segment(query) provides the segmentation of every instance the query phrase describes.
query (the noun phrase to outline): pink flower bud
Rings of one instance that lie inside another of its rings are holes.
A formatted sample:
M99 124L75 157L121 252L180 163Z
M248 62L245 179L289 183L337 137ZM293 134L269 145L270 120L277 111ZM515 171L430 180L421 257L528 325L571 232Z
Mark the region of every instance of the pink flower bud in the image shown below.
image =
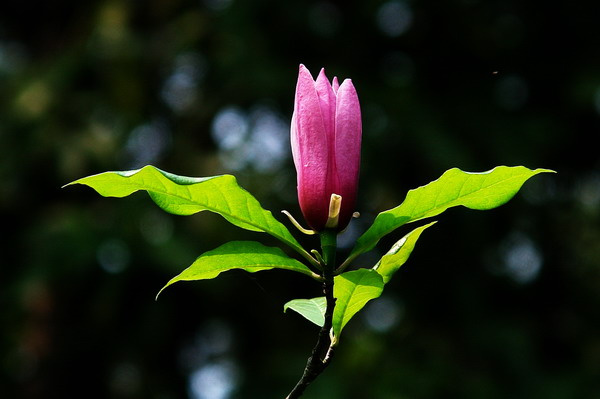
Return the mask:
M336 230L343 230L348 224L354 211L358 183L362 129L360 108L357 93L350 79L345 79L340 86L336 77L331 84L327 78L323 68L315 81L306 67L300 65L291 126L291 142L293 157L297 173L297 184L299 204L305 219L312 229L319 231L324 229L328 219L330 202L333 193L342 196L339 217Z

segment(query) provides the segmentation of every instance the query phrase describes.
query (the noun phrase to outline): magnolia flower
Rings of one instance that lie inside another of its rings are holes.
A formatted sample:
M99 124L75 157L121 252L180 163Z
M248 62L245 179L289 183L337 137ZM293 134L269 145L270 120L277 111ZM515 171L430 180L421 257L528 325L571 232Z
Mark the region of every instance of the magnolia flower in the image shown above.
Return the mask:
M300 65L295 97L294 110L291 125L291 142L293 157L297 173L297 185L299 204L305 219L312 229L319 231L330 228L340 231L348 225L354 211L358 182L360 162L360 151L362 131L360 107L356 91L350 79L345 79L340 86L335 76L331 84L322 68L315 82L306 66Z

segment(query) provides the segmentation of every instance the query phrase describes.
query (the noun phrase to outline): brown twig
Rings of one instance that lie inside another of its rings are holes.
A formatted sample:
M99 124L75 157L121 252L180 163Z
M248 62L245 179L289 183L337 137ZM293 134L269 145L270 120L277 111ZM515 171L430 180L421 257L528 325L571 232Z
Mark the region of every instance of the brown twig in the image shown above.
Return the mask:
M332 343L330 335L332 328L333 315L335 306L335 299L333 293L333 288L334 284L333 273L335 266L336 238L336 233L332 231L325 231L321 233L321 242L325 264L323 268L323 290L326 300L326 308L324 316L325 320L323 325L319 332L317 341L307 362L302 376L296 385L285 399L296 399L300 397L304 391L325 369L329 364L333 356L335 347Z

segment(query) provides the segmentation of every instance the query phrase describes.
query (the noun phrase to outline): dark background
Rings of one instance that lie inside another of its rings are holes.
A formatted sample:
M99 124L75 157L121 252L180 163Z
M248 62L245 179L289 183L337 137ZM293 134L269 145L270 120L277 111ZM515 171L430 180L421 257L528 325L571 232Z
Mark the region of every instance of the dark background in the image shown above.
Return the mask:
M439 217L440 222L423 234L409 262L386 287L383 297L372 303L346 327L334 363L306 392L306 398L395 399L446 398L600 398L600 169L597 140L600 122L600 7L597 2L485 1L244 1L240 0L56 1L5 1L0 6L0 208L2 224L0 251L0 398L283 398L299 378L318 328L281 308L289 299L318 296L320 288L308 278L281 271L257 273L229 272L212 281L175 284L154 301L158 289L202 253L235 238L275 244L268 236L231 227L221 217L205 213L185 218L162 213L143 192L124 199L106 199L81 186L60 189L67 182L102 171L132 169L150 163L179 175L202 176L231 173L281 220L281 208L299 216L288 135L298 63L306 64L315 76L325 66L330 77L352 78L362 103L364 138L359 209L363 216L352 224L342 244L364 231L377 213L401 203L406 191L435 179L451 166L480 172L501 164L551 168L559 174L537 176L507 205L485 213L456 208ZM401 229L356 263L368 267L408 230Z

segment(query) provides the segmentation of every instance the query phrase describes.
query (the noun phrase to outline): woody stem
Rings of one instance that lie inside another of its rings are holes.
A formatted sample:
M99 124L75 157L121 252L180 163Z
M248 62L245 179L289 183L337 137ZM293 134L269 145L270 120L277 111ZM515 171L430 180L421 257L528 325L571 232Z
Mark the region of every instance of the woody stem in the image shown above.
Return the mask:
M323 290L326 300L326 308L324 316L325 320L323 325L319 332L317 341L308 360L302 376L296 385L285 399L295 399L300 397L304 391L325 369L329 365L335 348L331 344L330 334L332 327L333 315L335 304L335 299L333 295L333 288L334 284L333 273L335 269L335 263L337 243L337 233L333 230L326 230L320 233L321 245L324 263L322 272L323 282Z

